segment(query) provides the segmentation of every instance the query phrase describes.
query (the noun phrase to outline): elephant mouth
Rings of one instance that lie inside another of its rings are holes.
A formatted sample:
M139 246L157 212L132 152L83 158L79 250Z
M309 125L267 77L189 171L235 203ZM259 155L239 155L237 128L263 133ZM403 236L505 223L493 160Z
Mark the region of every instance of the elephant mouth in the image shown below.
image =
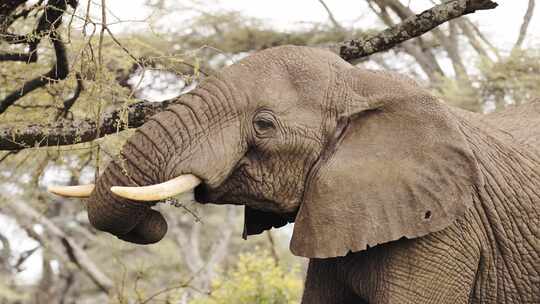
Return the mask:
M243 205L262 211L283 214L281 213L294 214L298 211L298 204L287 204L262 197L247 192L237 191L239 188L229 187L220 187L216 189L213 189L203 182L194 189L194 197L196 202L203 204L220 204Z
M197 186L194 190L194 197L196 202L203 204L219 204L224 201L224 193L219 192L221 191L216 191L212 189L209 185L205 183L201 183L201 184Z

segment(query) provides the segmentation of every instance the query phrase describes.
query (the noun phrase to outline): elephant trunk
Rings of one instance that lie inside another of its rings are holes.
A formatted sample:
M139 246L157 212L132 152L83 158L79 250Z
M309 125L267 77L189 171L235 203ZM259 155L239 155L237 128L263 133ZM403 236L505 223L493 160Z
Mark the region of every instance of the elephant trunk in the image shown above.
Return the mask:
M145 186L163 182L182 174L193 174L209 185L219 185L226 177L243 154L238 116L236 111L226 99L230 95L224 83L215 79L208 79L203 86L181 97L178 103L171 106L165 111L154 116L138 130L125 144L119 156L109 164L97 181L95 189L89 198L87 207L89 220L97 229L109 232L124 240L141 244L154 243L162 239L167 230L167 223L161 214L151 208L156 202L137 202L115 196L110 190L111 186Z

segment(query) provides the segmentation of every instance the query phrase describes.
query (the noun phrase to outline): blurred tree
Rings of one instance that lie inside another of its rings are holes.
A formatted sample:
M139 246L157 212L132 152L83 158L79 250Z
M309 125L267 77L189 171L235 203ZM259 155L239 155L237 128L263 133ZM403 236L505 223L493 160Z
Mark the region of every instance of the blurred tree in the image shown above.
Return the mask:
M240 254L237 263L232 269L218 277L213 281L212 292L205 296L201 296L188 303L193 304L226 304L230 303L247 304L255 303L268 304L291 304L300 302L302 287L302 281L298 275L298 268L284 269L284 266L279 264L266 252L259 249L251 253Z

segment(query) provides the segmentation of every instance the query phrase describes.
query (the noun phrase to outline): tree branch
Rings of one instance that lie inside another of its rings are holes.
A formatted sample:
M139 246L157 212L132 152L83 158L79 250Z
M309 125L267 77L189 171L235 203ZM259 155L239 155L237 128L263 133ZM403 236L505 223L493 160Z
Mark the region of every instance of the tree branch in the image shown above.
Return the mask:
M469 20L469 19L466 18L462 20L464 21L462 22L466 23L488 48L493 52L498 60L501 60L501 56L498 49L492 44L489 40L480 30L474 23Z
M31 92L48 84L54 82L65 79L69 72L69 67L66 53L66 49L63 43L53 31L51 39L55 50L56 58L56 62L48 72L43 75L39 76L24 83L22 87L14 91L4 98L0 103L0 114L6 111L8 107L9 107L19 99Z
M529 25L531 20L533 16L535 4L535 0L529 0L527 9L523 19L523 22L520 28L520 30L518 38L513 48L513 50L515 50L520 49L526 36Z
M2 207L16 214L18 222L23 219L27 222L23 223L19 222L22 226L30 227L29 230L37 222L43 226L45 230L53 236L59 239L64 248L65 252L71 261L79 267L102 291L107 293L113 288L114 284L112 280L104 273L97 266L86 253L82 247L75 242L71 237L67 235L57 226L47 218L29 206L23 203L2 204Z
M353 40L342 43L338 45L340 56L345 60L350 61L373 54L377 52L385 51L402 42L421 35L429 31L443 23L461 16L472 13L478 10L484 10L496 8L498 4L489 0L452 0L441 4L437 5L417 15L412 16L406 19L401 23L387 29L372 37L365 40Z
M0 56L0 61L19 61L26 62L28 63L37 61L37 56L34 56L35 53L1 53Z
M440 66L435 56L430 48L425 47L423 39L419 36L418 39L406 41L401 45L402 49L416 60L424 72L432 82L437 82L440 76L444 76L444 72ZM387 3L383 1L369 0L368 5L373 12L389 27L393 27L396 25L388 12L386 5L389 4L396 4L393 2ZM403 16L403 20L415 14L407 8L394 5L391 7L398 16ZM377 10L373 4L378 6L379 10ZM354 64L355 61L349 61ZM397 46L394 50L398 50ZM409 13L409 16L404 14Z
M9 239L1 233L0 234L0 244L2 244L2 248L0 251L0 273L4 270L9 270L9 260L12 256L12 252Z
M463 19L458 19L460 20L457 20L458 25L462 32L464 36L466 36L468 40L471 45L475 50L477 54L486 59L491 61L491 59L479 40L477 38L475 34L468 23Z
M81 93L84 88L82 76L78 73L76 73L76 87L72 97L66 99L63 103L64 106L62 110L57 114L56 119L56 120L61 116L65 117L66 118L69 111L79 97Z
M150 116L165 109L173 100L161 102L139 102L131 105L124 109L115 110L104 114L100 123L90 119L70 121L62 121L46 125L38 124L29 124L21 126L15 126L0 128L0 150L9 151L14 151L27 148L49 146L61 146L93 141L97 138L130 128L138 127L148 120ZM127 114L127 121L123 122L121 118Z
M324 1L325 0L318 0L319 2L323 7L327 13L330 20L336 29L340 31L343 31L344 29L338 21L337 21L332 12Z
M50 0L47 4L42 14L39 19L36 27L31 34L25 36L6 33L5 31L0 31L1 39L10 43L27 43L29 47L28 54L20 54L14 53L0 54L0 60L9 61L17 61L36 62L38 59L37 52L37 48L41 41L41 38L48 34L54 48L56 60L50 71L43 75L39 76L24 83L21 88L14 91L5 97L0 103L0 114L19 99L29 93L50 83L58 81L66 78L69 72L69 67L66 53L66 49L57 31L62 22L62 17L66 9L68 4L75 8L77 2L74 0Z

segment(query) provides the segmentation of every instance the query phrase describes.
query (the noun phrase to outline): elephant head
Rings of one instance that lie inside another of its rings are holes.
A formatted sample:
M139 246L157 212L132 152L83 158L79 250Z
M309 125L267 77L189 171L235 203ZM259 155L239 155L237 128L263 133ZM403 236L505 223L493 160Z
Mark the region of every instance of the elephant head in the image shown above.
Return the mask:
M183 96L165 111L154 116L127 141L118 160L112 161L100 177L88 201L88 216L94 226L127 241L144 244L160 241L168 227L161 214L151 208L155 202L136 202L119 187L114 195L110 186L148 186L173 180L174 187L195 187L195 200L201 203L234 204L245 205L245 236L296 221L290 249L297 255L320 258L339 256L404 237L418 237L447 227L471 205L473 188L480 182L477 164L467 140L452 110L406 77L395 74L362 69L352 66L333 53L308 47L285 46L260 51L224 69L203 81L197 89Z

